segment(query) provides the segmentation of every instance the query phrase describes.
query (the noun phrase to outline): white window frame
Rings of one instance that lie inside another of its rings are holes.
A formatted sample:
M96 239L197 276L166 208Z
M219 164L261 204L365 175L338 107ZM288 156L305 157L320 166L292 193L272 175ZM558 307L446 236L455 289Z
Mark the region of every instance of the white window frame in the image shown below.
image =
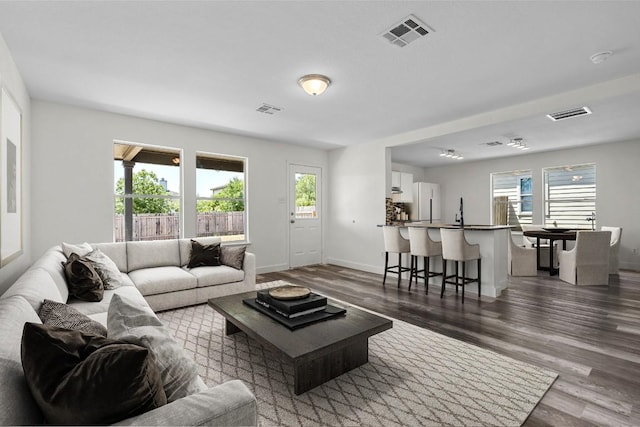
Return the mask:
M215 234L215 231L211 234L206 234L202 233L198 230L199 226L198 215L199 215L197 206L199 201L208 201L212 200L211 196L196 195L196 207L195 211L196 217L196 236L204 237L205 236L219 236L229 244L249 244L248 203L248 158L246 157L229 155L225 154L200 151L196 152L196 188L197 186L197 170L209 168L198 168L198 159L203 157L213 159L229 160L235 162L242 162L243 166L242 176L243 182L243 196L242 201L244 208L242 217L243 227L243 239L233 239L229 240L225 239L225 235ZM222 171L225 169L209 169ZM228 199L231 200L241 200L239 199Z

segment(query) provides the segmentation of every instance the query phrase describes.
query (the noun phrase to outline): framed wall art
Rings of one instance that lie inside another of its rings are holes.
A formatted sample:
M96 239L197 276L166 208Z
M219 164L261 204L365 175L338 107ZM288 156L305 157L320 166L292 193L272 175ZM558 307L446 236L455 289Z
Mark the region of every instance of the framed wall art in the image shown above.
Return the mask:
M22 254L23 249L22 234L22 114L20 108L6 88L3 87L1 96L0 145L0 267L3 267Z

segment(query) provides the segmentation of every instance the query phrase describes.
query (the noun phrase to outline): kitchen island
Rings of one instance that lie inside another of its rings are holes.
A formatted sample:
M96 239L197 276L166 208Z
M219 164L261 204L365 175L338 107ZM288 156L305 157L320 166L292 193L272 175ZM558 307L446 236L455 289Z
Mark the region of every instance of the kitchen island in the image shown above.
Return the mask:
M508 282L507 278L508 264L508 243L510 226L498 225L464 225L465 237L470 244L479 244L482 262L481 289L481 294L494 298L500 295L502 291L507 288ZM436 241L441 241L440 228L461 228L457 224L449 224L430 223L426 221L403 221L390 224L399 227L403 237L408 238L408 227L428 227L429 236ZM467 266L467 276L472 277L477 277L477 266L475 262L469 262ZM430 278L429 286L441 287L441 277ZM477 294L477 286L467 286L465 293L470 294ZM442 265L440 261L434 263L436 267L435 271L442 272ZM454 287L446 286L450 290ZM449 267L448 272L453 270Z

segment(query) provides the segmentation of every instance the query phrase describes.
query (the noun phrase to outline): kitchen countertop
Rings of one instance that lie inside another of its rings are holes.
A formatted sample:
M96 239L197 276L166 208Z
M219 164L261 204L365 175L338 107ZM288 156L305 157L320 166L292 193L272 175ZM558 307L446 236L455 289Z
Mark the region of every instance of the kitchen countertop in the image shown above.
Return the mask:
M438 228L438 229L443 228L455 229L461 227L457 224L431 223L427 221L412 221L394 221L387 225L402 227L415 227ZM490 230L509 229L513 227L506 225L491 225L473 224L463 226L464 230ZM382 225L378 225L378 227L382 227Z

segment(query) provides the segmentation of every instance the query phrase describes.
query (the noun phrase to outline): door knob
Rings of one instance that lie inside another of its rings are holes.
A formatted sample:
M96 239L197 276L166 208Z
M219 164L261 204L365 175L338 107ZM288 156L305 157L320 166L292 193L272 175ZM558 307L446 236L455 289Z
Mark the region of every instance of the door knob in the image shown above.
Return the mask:
M295 223L295 220L290 220L290 223L293 223L291 224Z

